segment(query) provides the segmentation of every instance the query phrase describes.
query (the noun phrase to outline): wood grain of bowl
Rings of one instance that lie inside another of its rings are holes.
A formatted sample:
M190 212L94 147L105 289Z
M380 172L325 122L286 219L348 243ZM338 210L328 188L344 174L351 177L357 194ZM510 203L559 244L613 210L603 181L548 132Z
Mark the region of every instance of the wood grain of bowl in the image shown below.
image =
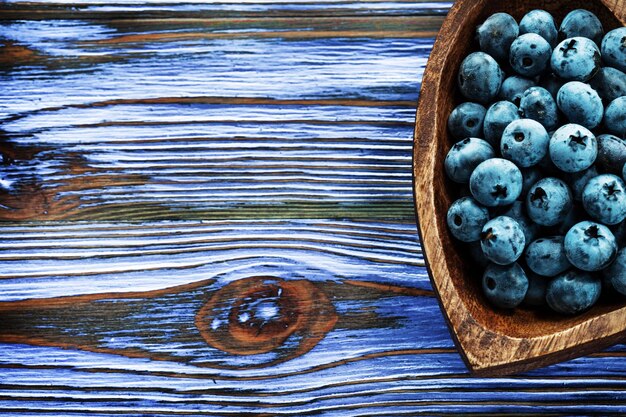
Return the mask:
M526 12L537 8L546 10L553 14L558 25L567 12L581 7L597 14L607 31L626 24L626 0L588 0L584 1L548 0L513 0L505 2L482 0L459 0L452 7L439 33L424 73L417 114L414 142L413 168L415 200L420 234L430 276L453 336L470 370L475 374L498 375L518 372L546 365L589 353L615 343L626 336L626 301L622 299L605 299L581 315L569 317L543 311L518 308L513 311L496 310L488 304L481 292L480 283L482 271L475 267L463 246L454 240L448 231L445 220L448 207L458 197L457 188L445 177L443 163L446 153L454 141L447 131L447 118L451 110L463 101L456 87L456 78L460 61L472 51L478 49L473 40L475 28L491 14L500 11L509 13L519 21Z

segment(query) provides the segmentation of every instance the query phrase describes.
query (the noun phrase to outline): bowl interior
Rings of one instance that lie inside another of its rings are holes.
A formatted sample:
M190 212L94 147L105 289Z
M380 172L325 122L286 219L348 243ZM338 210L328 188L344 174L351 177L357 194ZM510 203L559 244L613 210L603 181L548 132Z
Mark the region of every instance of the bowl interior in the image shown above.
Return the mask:
M472 261L465 247L453 239L447 231L445 216L449 206L458 196L458 185L453 184L444 174L443 160L454 141L447 131L447 116L454 107L464 101L456 86L458 67L463 58L471 52L479 49L474 39L475 28L490 15L496 12L507 12L518 20L528 11L537 8L546 10L554 15L557 28L566 13L577 8L582 8L592 11L600 18L606 31L623 26L621 22L599 0L577 1L563 1L515 0L504 2L479 0L477 1L463 1L465 8L457 11L464 14L465 23L461 26L444 41L452 43L443 65L438 90L439 99L436 104L438 117L434 124L436 131L432 133L436 139L432 149L435 153L432 177L434 190L435 222L440 233L441 248L452 248L456 250L445 249L445 260L453 284L464 298L463 302L474 319L490 330L513 337L530 337L551 334L564 328L568 328L594 317L624 307L625 299L602 297L601 301L589 311L574 317L561 316L546 310L538 310L521 307L513 311L497 310L490 306L482 294L480 283L482 272ZM436 260L428 259L430 263Z

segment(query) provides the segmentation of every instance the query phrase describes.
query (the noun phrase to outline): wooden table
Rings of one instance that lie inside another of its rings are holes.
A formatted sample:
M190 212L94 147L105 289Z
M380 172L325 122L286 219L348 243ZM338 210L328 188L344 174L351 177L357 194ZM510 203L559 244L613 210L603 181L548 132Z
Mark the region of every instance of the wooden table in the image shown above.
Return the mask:
M415 224L411 182L412 129L421 76L437 30L450 6L450 2L313 0L237 2L83 1L77 3L9 0L1 4L0 93L0 152L0 415L32 415L391 416L481 414L620 414L626 412L626 349L622 344L590 356L511 377L471 378L453 344L426 275Z

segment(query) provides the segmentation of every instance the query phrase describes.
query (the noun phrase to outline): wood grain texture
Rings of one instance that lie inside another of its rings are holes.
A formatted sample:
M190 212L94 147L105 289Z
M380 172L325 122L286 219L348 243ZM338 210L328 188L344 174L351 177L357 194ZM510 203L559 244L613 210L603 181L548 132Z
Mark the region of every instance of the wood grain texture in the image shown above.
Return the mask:
M447 119L452 108L461 102L455 87L459 62L476 46L461 41L470 37L474 27L490 15L498 11L505 11L519 20L528 9L544 8L560 19L572 8L583 7L594 12L601 19L607 31L626 24L626 4L612 1L578 2L551 2L520 0L501 5L485 1L460 1L456 3L440 32L424 76L424 83L421 92L421 105L418 112L415 134L417 142L414 155L415 160L416 202L422 240L428 256L430 270L454 336L461 346L468 365L476 372L491 374L517 372L591 352L621 340L626 333L626 322L622 319L626 310L623 300L605 300L583 314L573 317L565 317L535 309L520 308L513 311L494 311L485 300L480 287L480 278L461 245L452 240L445 223L445 213L453 200L455 187L445 178L443 166L444 157L453 141L447 134Z
M9 1L0 4L0 328L0 416L175 416L342 416L623 414L626 409L626 348L621 344L590 356L506 378L471 378L453 343L430 285L416 231L412 200L411 155L415 104L434 34L451 3L416 1L187 1L86 1L73 2ZM331 320L315 321L317 311Z

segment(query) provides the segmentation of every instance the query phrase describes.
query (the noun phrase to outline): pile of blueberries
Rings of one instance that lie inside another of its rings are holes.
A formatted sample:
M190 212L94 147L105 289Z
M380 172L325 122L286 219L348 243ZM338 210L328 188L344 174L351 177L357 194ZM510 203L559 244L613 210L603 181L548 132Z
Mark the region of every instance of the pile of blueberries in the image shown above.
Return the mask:
M518 22L506 12L493 14L477 28L476 35L481 50L470 54L461 63L458 74L458 88L466 101L454 108L448 118L448 130L457 142L448 152L444 164L447 176L460 186L460 198L451 205L447 214L448 229L456 239L468 243L471 255L483 269L482 288L487 299L499 308L514 308L523 303L530 306L548 306L560 314L575 314L586 310L598 300L603 290L626 294L626 184L626 59L626 26L605 33L601 20L589 10L577 9L567 14L558 30L552 15L542 10L531 10Z

